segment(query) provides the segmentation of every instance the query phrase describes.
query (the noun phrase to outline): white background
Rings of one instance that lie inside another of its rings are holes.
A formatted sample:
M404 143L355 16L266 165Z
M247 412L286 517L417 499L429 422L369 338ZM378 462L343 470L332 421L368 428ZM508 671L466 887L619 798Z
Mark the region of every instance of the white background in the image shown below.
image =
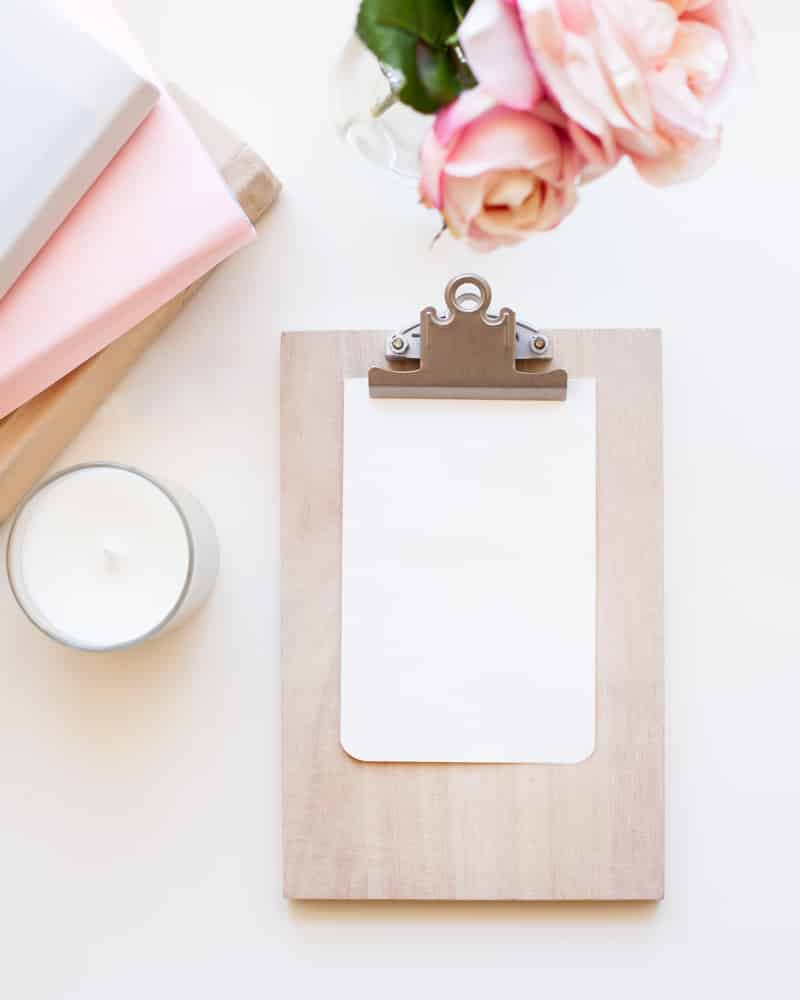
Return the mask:
M0 583L0 992L10 1000L328 996L349 998L507 995L632 997L794 995L798 930L798 704L800 700L800 379L798 214L800 9L785 0L748 0L758 35L756 89L730 125L721 164L695 185L663 191L649 189L624 168L585 191L582 205L559 231L484 259L445 239L428 250L437 223L406 187L354 158L333 134L327 111L327 73L352 20L352 0L279 3L274 0L120 0L120 6L158 66L227 120L266 156L287 187L255 245L227 264L104 407L61 463L101 458L133 463L186 484L208 505L221 535L224 569L211 605L197 622L142 650L107 658L66 653L31 630ZM278 531L278 348L282 328L388 327L412 322L422 304L438 303L447 278L477 268L492 282L497 301L542 326L663 326L664 330L667 651L667 897L660 905L290 905L281 898Z

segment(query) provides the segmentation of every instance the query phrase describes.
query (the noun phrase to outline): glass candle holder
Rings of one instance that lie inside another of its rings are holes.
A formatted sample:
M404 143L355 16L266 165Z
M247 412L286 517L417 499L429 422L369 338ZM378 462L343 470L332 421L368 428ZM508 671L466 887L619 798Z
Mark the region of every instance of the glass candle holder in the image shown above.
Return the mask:
M7 546L7 570L12 592L23 613L46 635L70 647L87 651L107 651L133 646L179 625L203 604L213 588L219 565L219 545L210 515L193 496L181 488L166 485L135 468L111 463L93 463L69 467L42 483L24 499L12 523Z

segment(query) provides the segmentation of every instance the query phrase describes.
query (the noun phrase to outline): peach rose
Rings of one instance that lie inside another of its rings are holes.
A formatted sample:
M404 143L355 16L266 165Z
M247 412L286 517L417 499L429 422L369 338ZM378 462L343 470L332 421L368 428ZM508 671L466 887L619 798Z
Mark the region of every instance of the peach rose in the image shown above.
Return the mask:
M585 179L603 172L627 152L645 179L660 184L686 180L704 171L715 159L719 146L721 114L733 84L747 64L751 33L736 0L475 0L459 31L459 42L481 87L500 102L517 109L530 109L545 95L559 105L569 120L569 133L590 166Z
M573 137L586 155L599 154L612 164L621 151L628 154L643 177L656 185L677 182L699 175L715 160L719 145L721 113L734 81L746 65L751 34L736 0L510 0L544 89L579 130Z
M484 251L518 243L531 233L555 228L576 204L576 181L582 164L576 148L563 129L539 115L498 104L480 87L467 91L438 114L421 147L421 195L424 203L441 211L448 229L457 238L466 238L473 248ZM539 106L546 116L549 107L545 102Z

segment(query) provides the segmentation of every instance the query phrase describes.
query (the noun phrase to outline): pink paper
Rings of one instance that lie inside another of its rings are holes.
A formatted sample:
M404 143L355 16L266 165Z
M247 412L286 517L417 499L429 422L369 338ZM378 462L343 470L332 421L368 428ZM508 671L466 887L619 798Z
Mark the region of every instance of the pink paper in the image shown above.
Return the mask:
M159 103L0 304L0 417L15 409L137 324L235 250L254 239L254 229L224 183L212 161L170 97L162 92Z

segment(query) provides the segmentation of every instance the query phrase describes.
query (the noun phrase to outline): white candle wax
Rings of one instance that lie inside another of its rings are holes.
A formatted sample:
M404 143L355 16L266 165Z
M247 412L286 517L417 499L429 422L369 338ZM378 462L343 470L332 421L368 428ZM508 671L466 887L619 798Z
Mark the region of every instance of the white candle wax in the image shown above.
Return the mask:
M174 488L168 489L138 471L114 465L92 465L67 470L39 488L19 510L9 540L8 568L16 598L28 616L48 634L69 644L86 649L107 649L131 644L183 619L205 599L213 584L218 560L216 538L207 514L194 498Z

